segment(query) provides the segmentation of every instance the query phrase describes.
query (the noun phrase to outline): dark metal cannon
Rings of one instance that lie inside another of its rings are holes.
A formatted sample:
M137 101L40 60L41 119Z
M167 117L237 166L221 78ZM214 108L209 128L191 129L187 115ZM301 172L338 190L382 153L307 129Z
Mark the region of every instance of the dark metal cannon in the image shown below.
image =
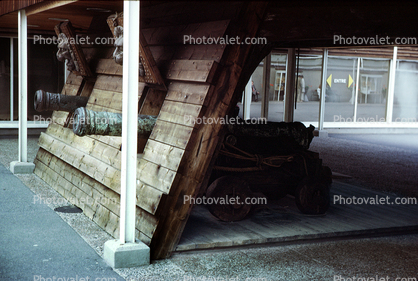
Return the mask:
M308 150L313 137L313 125L307 128L300 122L287 123L283 122L268 122L267 124L231 125L225 125L226 133L214 166L205 196L215 202L220 202L220 199L237 198L235 204L208 204L209 211L220 220L227 221L234 221L241 220L249 215L254 205L245 202L247 198L256 198L260 194L269 200L277 200L289 194L294 196L296 205L301 212L306 214L317 215L325 213L330 205L329 187L332 181L330 168L322 165L322 161L317 153Z
M92 135L122 136L122 114L118 113L106 112L98 112L87 109L84 107L80 107L75 110L73 118L73 132L79 136ZM157 119L157 116L145 115L138 115L138 135L146 136L151 133Z
M77 108L86 106L88 101L88 97L62 95L57 93L53 93L47 92L43 90L36 90L34 98L34 106L35 110L39 112L46 111L61 110L59 111L74 112Z

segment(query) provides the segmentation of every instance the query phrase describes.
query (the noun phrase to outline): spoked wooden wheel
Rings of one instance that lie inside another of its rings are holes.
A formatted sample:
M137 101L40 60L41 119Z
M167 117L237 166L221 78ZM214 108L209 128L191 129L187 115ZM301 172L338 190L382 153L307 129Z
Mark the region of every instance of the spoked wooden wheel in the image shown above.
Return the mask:
M209 210L214 216L223 221L238 221L244 219L249 213L253 205L249 204L252 193L247 182L244 180L237 177L229 176L225 176L215 180L208 188L206 192L207 199Z
M329 187L327 184L317 181L313 181L307 177L301 181L296 189L295 196L295 200L298 208L302 213L307 214L315 215L324 214L328 209L330 205L330 198Z

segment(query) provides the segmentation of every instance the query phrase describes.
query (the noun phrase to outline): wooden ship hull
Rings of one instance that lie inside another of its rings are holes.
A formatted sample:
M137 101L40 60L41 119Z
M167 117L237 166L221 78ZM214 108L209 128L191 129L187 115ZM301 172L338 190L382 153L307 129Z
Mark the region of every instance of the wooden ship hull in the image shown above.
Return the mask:
M183 36L188 35L198 38L203 36L216 38L226 36L255 37L268 4L260 2L235 5L229 13L231 18L214 21L174 26L162 26L141 30L166 85L166 90L140 82L139 89L140 114L159 115L154 128L148 139L140 139L138 149L136 230L138 239L151 247L151 259L165 258L171 253L178 242L192 208L192 204L183 204L183 195L196 195L203 185L219 140L220 124L205 125L192 123L185 116L196 119L204 116L215 119L225 117L236 103L250 72L243 72L248 56L256 54L260 61L271 49L264 46L248 45L183 45ZM119 216L121 152L121 137L92 135L80 137L73 133L71 121L72 112L54 111L53 121L39 139L40 148L35 160L35 174L52 186L66 198L73 198L86 215L114 237L119 237ZM89 76L70 74L61 94L65 95L90 97L85 109L121 113L122 89L122 66L116 63L110 55L114 48L110 47L105 57L94 57L89 65L93 75ZM239 16L240 21L232 20L232 16ZM77 199L86 198L83 202Z
M189 120L201 118L216 120L233 112L251 75L260 62L273 48L318 47L333 46L332 40L335 33L358 36L376 34L376 26L395 36L409 36L418 34L415 22L416 8L411 9L401 5L379 4L379 13L375 13L376 8L357 1L350 6L339 6L328 2L314 3L310 1L232 2L211 1L205 2L187 2L141 1L141 61L144 65L145 77L140 77L139 90L139 114L157 116L154 128L149 136L138 138L137 179L136 237L151 247L151 259L167 258L176 247L193 206L184 202L184 196L198 196L207 185L223 135L221 123L203 124ZM35 159L35 173L67 199L71 199L84 213L112 236L118 238L119 232L121 157L121 137L92 135L80 137L74 134L72 121L73 113L59 110L53 113L53 121L39 139L40 148ZM122 112L122 66L116 63L112 56L114 49L113 45L97 46L82 45L71 49L80 64L68 77L60 95L87 97L86 110L118 113ZM55 7L53 2L31 1L27 3L10 1L10 6L3 4L1 14L29 6L27 13L35 17L43 13L66 12L77 32L81 29L84 35L94 35L94 27L101 26L108 28L109 19L98 14L86 23L86 9L92 5L121 12L123 1L82 1L71 3L61 3ZM261 44L225 44L221 41L213 44L184 44L184 35L196 38L248 38L265 37L268 42ZM395 30L387 19L394 10L403 14L403 20ZM60 25L57 30L71 36L67 26ZM114 18L109 21L123 26L122 18Z

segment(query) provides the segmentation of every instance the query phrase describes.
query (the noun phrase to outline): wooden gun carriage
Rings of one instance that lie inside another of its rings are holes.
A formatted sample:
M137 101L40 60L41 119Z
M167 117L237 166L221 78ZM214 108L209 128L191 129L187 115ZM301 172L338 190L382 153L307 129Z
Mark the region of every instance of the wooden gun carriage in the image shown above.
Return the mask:
M213 169L206 194L209 209L212 214L223 221L235 221L244 219L249 215L257 202L257 194L261 194L267 199L278 199L289 194L294 196L297 207L304 214L322 214L326 212L330 204L329 187L332 181L330 169L322 164L319 154L308 150L313 137L313 127L306 128L302 123L270 122L266 124L227 125L226 133ZM232 202L225 203L232 198Z

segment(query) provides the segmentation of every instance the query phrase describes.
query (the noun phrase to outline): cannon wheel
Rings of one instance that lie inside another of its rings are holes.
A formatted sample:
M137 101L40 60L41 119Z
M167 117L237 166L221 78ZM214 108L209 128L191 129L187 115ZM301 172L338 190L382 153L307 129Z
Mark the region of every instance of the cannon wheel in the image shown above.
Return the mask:
M206 192L207 201L213 203L208 205L210 213L222 221L232 222L230 221L238 221L243 219L251 212L252 205L245 203L246 198L252 197L252 193L248 184L246 181L240 178L231 176L224 176L215 180L208 188ZM231 198L235 198L235 204L222 204Z
M298 208L302 213L306 214L317 215L324 214L328 209L330 205L330 200L329 185L318 181L313 181L307 177L301 181L296 189L295 196L295 201Z

